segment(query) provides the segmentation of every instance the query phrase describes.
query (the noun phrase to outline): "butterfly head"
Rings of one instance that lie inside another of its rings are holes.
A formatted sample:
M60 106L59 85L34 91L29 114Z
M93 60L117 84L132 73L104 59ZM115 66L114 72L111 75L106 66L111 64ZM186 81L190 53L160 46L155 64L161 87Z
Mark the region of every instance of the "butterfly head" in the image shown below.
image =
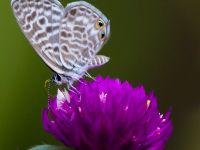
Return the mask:
M65 84L70 85L73 81L71 77L70 76L66 76L55 73L52 77L53 84L54 83L58 85L62 85L60 84L67 83Z
M70 75L70 71L68 76L60 74L54 73L51 79L51 81L57 85L59 85L66 84L69 89L70 87L73 83L81 78L82 75L83 77L83 73L82 72L84 71L80 72L82 74L74 73L72 75L72 71Z

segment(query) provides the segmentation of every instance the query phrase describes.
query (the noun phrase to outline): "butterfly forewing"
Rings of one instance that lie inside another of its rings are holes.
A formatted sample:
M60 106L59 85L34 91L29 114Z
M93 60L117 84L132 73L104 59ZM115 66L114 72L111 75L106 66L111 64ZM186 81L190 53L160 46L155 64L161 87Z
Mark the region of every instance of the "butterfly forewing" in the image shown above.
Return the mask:
M56 0L12 0L11 4L15 15L20 26L25 35L32 45L38 54L51 69L60 74L64 74L63 66L62 66L59 55L59 31L60 21L63 14L63 9L64 9L60 3Z

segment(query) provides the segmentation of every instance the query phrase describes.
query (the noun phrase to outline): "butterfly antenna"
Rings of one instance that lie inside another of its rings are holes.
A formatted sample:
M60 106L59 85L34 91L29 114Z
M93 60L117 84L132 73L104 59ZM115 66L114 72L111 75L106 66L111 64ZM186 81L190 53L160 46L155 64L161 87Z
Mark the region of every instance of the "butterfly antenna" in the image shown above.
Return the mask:
M50 88L51 84L52 83L48 82L47 95L48 93L48 108L50 105Z
M85 82L81 81L82 80L75 77L73 77L74 79L84 85L87 85Z
M48 83L49 86L49 82L52 80L50 79L49 79L45 81L44 87L46 88Z
M48 108L50 105L50 89L51 83L49 82L47 90L48 98Z
M52 79L49 79L45 81L45 83L44 87L47 88L48 102L48 106L50 102L50 88Z

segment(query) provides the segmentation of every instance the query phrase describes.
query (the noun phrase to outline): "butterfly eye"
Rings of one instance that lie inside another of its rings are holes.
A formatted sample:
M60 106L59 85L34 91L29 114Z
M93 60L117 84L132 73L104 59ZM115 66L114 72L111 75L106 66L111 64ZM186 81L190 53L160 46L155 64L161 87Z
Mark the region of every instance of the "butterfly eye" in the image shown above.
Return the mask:
M61 78L58 74L57 77L57 81L59 81L60 83L61 79Z
M105 25L103 21L99 19L96 23L96 28L98 29L102 29Z
M100 33L99 38L102 40L104 40L105 36L106 35L104 31Z

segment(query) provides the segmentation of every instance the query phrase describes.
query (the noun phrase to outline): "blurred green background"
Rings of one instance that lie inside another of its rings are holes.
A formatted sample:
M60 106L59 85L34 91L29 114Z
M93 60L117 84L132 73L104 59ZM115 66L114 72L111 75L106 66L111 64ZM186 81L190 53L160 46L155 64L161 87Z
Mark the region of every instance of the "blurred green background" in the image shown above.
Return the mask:
M172 117L174 126L174 131L173 136L166 146L166 150L200 150L200 48L200 1L196 0L127 0L120 1L118 0L90 0L90 2L102 11L111 21L111 30L112 34L110 39L100 53L111 57L111 61L106 65L100 68L89 71L93 75L101 74L104 76L118 77L122 80L127 80L135 86L140 83L144 85L148 91L154 90L158 98L160 111L164 113L171 105L173 109L173 113ZM26 149L33 145L46 143L53 144L57 144L53 138L43 130L41 119L41 109L47 105L47 94L43 82L51 76L51 72L37 55L20 30L13 15L10 5L10 0L1 0L0 3L0 99L0 150L21 150ZM61 2L65 5L71 1L63 0Z

